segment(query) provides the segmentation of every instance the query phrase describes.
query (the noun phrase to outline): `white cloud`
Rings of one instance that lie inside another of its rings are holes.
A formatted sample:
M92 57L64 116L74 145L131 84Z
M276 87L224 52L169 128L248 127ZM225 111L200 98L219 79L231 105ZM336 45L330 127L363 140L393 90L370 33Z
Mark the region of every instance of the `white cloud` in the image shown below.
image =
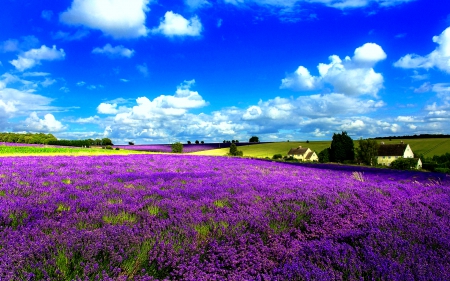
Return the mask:
M353 61L359 64L368 65L366 66L371 67L378 62L383 60L386 59L387 55L386 54L380 46L374 43L367 43L362 46L356 49L354 53Z
M97 108L97 112L101 114L116 114L118 113L117 104L101 103Z
M17 70L22 71L33 67L40 64L42 60L52 61L55 60L61 60L65 58L65 53L63 49L57 50L55 45L53 48L49 48L43 45L38 49L32 49L18 56L18 59L10 61L11 64L15 66Z
M111 57L123 57L130 58L134 55L135 51L124 47L123 45L115 46L117 47L112 47L111 44L107 44L102 48L98 48L93 49L92 53L97 54L102 54L107 55Z
M28 131L43 132L58 132L66 129L66 127L51 114L46 114L43 119L39 118L36 112L32 112L28 118L23 122L21 126L17 127L20 128L24 129Z
M402 68L411 69L423 68L425 69L436 68L446 72L450 74L450 26L438 36L434 36L432 41L438 44L437 48L429 54L425 56L421 56L416 54L408 54L401 58L396 62L395 61L394 66Z
M342 124L339 129L339 130L352 132L356 132L360 131L364 129L366 125L362 120L354 120L356 121L352 121Z
M376 96L378 92L383 86L383 77L380 73L376 73L373 68L374 64L386 58L386 55L379 45L372 43L367 43L356 49L353 58L347 57L342 61L336 54L329 57L330 64L319 63L318 68L320 76L312 76L306 67L301 66L292 74L283 79L280 88L284 89L303 90L312 90L320 88L326 83L332 85L335 91L344 94L353 96L366 94Z
M396 119L396 121L401 122L416 122L415 117L411 116L398 116Z
M146 14L149 10L148 5L151 2L148 0L73 0L71 7L60 15L60 20L65 23L71 25L82 25L92 29L100 30L105 34L117 39L122 38L135 38L147 35L148 31L145 25Z
M200 36L202 29L202 25L198 17L196 15L188 20L181 15L171 12L173 11L169 11L165 13L164 19L161 19L160 25L152 30L153 33L160 33L168 37L181 36Z

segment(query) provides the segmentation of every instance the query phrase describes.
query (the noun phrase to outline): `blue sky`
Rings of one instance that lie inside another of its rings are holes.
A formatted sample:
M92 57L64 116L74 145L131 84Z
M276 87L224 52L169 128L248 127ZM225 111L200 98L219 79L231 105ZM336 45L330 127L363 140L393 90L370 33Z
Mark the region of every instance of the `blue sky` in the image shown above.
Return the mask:
M53 133L57 138L78 139L110 137L115 143L166 143L202 140L209 142L236 139L245 141L255 134L263 141L310 140L329 140L334 132L347 131L354 139L379 136L450 133L450 3L446 0L186 0L170 1L133 0L5 0L0 2L2 21L0 28L0 131Z

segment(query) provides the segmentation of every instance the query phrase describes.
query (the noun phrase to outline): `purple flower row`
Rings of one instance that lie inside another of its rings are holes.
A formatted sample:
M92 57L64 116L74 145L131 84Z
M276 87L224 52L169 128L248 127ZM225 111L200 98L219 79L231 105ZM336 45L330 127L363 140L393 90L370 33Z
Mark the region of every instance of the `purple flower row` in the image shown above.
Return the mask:
M439 174L370 170L334 170L332 165L327 170L320 166L310 167L250 159L163 155L134 155L130 156L62 157L18 157L0 158L0 280L450 280L450 178Z

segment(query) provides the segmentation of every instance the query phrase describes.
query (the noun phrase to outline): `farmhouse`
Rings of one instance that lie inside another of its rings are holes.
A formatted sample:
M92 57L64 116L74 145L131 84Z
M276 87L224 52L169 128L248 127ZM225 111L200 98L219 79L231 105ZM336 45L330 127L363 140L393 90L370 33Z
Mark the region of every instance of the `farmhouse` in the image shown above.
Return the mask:
M318 161L318 157L316 153L309 148L302 148L302 146L298 146L300 147L290 149L289 153L288 151L288 156L292 156L293 158L298 159L304 161Z
M412 158L418 161L415 161L416 169L420 169L422 166L422 161L418 158L414 158L414 154L409 144L405 144L402 142L399 144L385 144L382 142L379 147L378 152L378 164L389 166L394 161L399 158Z

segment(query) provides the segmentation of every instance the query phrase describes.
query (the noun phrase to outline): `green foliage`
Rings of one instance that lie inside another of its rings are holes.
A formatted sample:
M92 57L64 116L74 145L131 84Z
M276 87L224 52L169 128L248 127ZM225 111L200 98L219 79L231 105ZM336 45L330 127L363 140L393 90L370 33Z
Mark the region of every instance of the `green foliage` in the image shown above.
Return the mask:
M50 142L48 141L58 140L52 134L36 133L37 134L29 133L0 133L0 142L20 143L35 144L47 144Z
M199 144L199 141L197 140L196 139L195 144Z
M252 136L249 140L249 142L258 142L256 143L260 142L258 137L256 136Z
M183 144L181 142L177 142L173 144L172 143L171 150L172 148L172 153L182 153L183 151Z
M243 151L238 150L236 144L234 143L232 143L230 147L230 149L228 155L235 156L243 156Z
M348 160L353 161L355 157L354 148L354 144L352 138L344 131L340 134L333 134L332 142L330 148L330 162L343 162Z
M113 145L112 141L110 140L112 139L107 138L103 138L102 141L102 145Z
M280 154L274 154L272 158L273 159L277 160L275 159L281 159L284 157Z
M89 140L53 140L48 142L49 145L65 146L82 147L90 147L91 143Z
M134 145L134 142L130 142L132 141L128 142L129 145Z
M322 163L326 163L330 162L330 148L326 148L324 149L318 154L319 162Z
M367 165L368 165L372 166L377 164L377 159L379 146L378 142L374 139L370 139L364 140L362 138L357 142L359 142L359 146L360 147L356 148L356 153L358 160Z
M416 163L418 162L412 158L398 158L390 164L390 168L400 170L411 170L416 168Z

